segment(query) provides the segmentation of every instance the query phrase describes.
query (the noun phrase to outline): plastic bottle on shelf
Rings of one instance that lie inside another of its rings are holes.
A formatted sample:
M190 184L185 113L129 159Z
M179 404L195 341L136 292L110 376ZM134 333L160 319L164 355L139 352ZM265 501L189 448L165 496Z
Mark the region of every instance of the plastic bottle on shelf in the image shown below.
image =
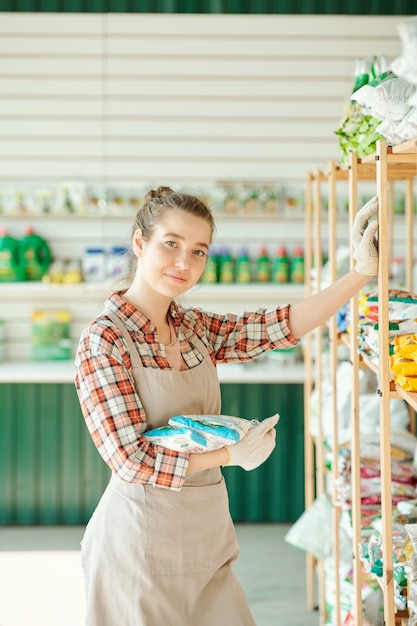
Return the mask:
M304 249L300 246L296 246L293 252L291 259L291 282L298 284L303 284L305 277L305 272L304 270L305 266Z
M84 253L82 260L82 269L84 280L87 282L103 282L106 278L106 253L104 249L100 247L95 248L87 248Z
M43 276L43 282L48 283L61 283L64 281L65 271L65 262L61 259L57 259L52 262L48 272Z
M129 249L124 246L114 246L110 249L107 261L107 273L108 277L112 279L116 279L121 278L128 275L129 273L130 262L129 257Z
M80 260L76 259L69 261L65 267L64 270L63 282L66 284L76 284L82 282L82 276L81 265Z
M209 284L214 284L218 282L218 266L219 264L218 260L218 256L215 250L210 249L208 254L205 268L203 274L202 278L202 282Z
M235 274L235 278L237 283L250 283L252 279L252 274L251 261L247 247L243 247L240 252L236 260Z
M266 247L262 246L260 250L259 255L256 262L256 270L255 272L256 282L263 282L263 283L271 281L271 261Z
M219 283L234 283L234 267L233 258L230 250L227 246L221 249L219 257Z
M21 272L19 248L19 241L10 236L7 227L0 227L0 282L14 282L21 279Z
M276 251L276 253L273 261L272 280L275 283L284 284L290 282L290 260L288 256L286 248L283 246L279 246Z
M48 271L51 263L51 252L48 242L34 231L32 227L27 227L23 237L19 242L20 254L20 259L22 275L23 280L34 281L40 281Z

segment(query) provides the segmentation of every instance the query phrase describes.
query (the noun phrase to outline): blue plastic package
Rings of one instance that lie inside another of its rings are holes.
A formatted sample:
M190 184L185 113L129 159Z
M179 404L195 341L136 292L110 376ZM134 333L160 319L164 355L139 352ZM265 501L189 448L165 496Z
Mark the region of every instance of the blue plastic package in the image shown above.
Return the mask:
M144 434L144 438L152 443L175 451L198 452L204 452L209 450L209 446L207 441L203 435L190 429L185 427L179 428L169 425L149 430Z

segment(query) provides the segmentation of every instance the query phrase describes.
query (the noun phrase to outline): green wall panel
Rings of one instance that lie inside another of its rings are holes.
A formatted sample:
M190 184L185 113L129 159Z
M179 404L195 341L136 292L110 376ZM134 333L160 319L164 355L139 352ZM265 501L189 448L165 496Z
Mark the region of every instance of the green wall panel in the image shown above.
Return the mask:
M263 418L278 412L281 417L277 427L277 446L270 458L259 469L247 473L239 467L225 468L224 472L229 491L230 507L233 519L240 522L276 522L295 521L304 509L304 426L303 385L298 384L276 385L271 384L259 385L228 384L222 386L222 413L251 418Z
M226 14L333 14L356 15L415 15L417 11L415 0L398 0L394 2L386 0L373 0L366 2L362 0L347 0L342 3L336 0L0 0L0 10L14 12L67 12L118 13L122 12L133 13L201 13Z
M88 434L82 419L74 386L70 385L38 384L1 384L0 389L0 405L3 409L0 416L0 524L82 524L91 514L108 480L109 471L99 456Z
M0 524L83 524L87 522L107 484L110 472L98 454L85 427L74 386L70 384L0 384L0 506ZM263 418L278 412L282 415L277 428L277 446L273 454L263 466L251 472L246 472L240 468L225 468L224 472L229 491L230 505L233 520L241 522L291 522L298 518L304 507L303 385L299 384L285 385L222 384L222 413L251 418Z

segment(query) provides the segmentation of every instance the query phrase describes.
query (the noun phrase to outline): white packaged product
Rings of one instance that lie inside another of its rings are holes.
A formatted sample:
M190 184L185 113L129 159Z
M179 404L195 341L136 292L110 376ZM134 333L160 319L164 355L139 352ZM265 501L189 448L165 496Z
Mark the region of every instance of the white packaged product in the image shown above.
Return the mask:
M352 99L359 103L372 116L382 121L399 121L406 115L410 108L409 101L410 97L414 94L416 87L404 79L396 76L388 72L360 88L352 95Z
M193 432L190 428L178 428L169 425L153 429L146 432L144 438L153 444L176 451L183 452L194 453L205 452L209 450L209 446L207 440L197 432Z
M144 434L144 438L156 445L177 451L196 452L212 451L228 445L232 445L241 440L248 431L268 421L271 423L271 429L275 426L279 419L279 415L272 416L261 422L257 420L250 420L233 416L201 414L197 415L178 415L170 418L168 425L150 430Z
M87 248L84 253L82 260L82 268L84 280L88 282L100 282L105 280L106 276L106 254L104 248Z
M210 415L203 414L199 415L180 415L172 417L169 421L170 425L178 427L187 427L194 431L203 435L207 440L220 447L238 442L244 436L251 426L251 421L243 418L221 415Z
M108 277L113 279L120 278L126 276L129 272L129 251L127 247L119 246L115 246L110 249L108 257L107 266L107 273Z

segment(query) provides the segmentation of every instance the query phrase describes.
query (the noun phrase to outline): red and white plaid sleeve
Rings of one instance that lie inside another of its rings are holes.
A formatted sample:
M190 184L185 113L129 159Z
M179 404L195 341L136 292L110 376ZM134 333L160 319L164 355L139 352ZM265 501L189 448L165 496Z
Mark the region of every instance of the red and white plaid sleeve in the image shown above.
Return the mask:
M260 308L253 312L243 312L239 315L229 314L225 316L196 309L185 310L185 317L198 335L206 338L206 344L211 353L211 357L214 363L242 362L252 360L257 358L267 351L276 349L293 347L299 344L299 340L293 337L288 325L289 305L285 305L270 309Z
M88 429L99 453L112 470L124 481L144 483L179 491L183 484L188 463L188 455L155 446L146 441L142 436L147 427L147 417L136 390L130 368L130 358L120 339L118 330L96 322L87 326L82 335L77 353L75 381L81 408Z

